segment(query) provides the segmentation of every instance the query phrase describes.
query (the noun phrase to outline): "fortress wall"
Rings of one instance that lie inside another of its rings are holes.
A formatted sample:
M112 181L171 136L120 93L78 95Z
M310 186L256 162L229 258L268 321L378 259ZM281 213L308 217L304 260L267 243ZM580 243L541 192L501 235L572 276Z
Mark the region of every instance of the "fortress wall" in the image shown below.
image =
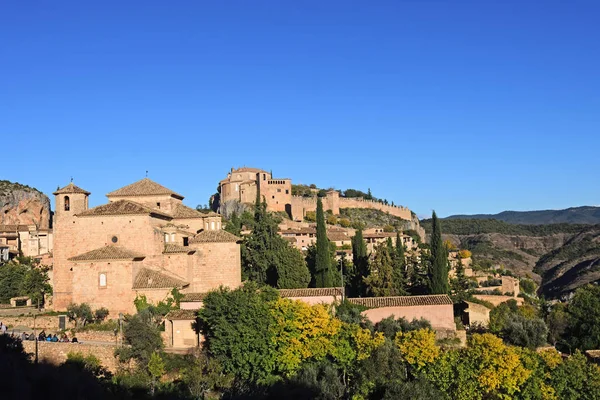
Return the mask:
M360 198L344 198L337 196L328 194L323 200L324 210L332 210L335 214L339 214L339 209L346 208L359 208L374 209L389 213L391 215L410 221L412 218L411 211L407 207L386 205L375 201L367 200ZM292 216L294 220L302 220L307 211L316 211L316 207L317 201L316 197L310 197L292 196Z
M339 198L339 208L359 208L376 209L385 212L389 212L389 214L410 221L412 217L411 212L407 207L386 205L375 201L365 200L361 198Z

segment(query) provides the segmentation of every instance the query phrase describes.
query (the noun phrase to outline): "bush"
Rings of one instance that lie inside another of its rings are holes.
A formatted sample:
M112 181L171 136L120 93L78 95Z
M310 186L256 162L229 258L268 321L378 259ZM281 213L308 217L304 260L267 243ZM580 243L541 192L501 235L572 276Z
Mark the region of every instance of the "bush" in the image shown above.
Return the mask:
M104 321L109 314L109 310L107 308L103 307L96 310L95 310L94 314L96 323L100 323Z
M351 226L351 221L349 219L345 218L341 218L338 222L342 227L347 228Z
M326 220L327 224L334 225L337 223L337 217L334 215L328 215Z
M309 222L316 222L316 212L314 211L307 211L305 215L304 219Z

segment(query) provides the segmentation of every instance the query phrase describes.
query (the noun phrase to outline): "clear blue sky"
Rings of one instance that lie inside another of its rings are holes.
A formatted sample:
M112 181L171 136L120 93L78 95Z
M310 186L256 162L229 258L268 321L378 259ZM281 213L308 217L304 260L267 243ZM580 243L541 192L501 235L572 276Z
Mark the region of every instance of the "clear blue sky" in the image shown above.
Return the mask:
M71 180L92 193L91 205L103 204L106 193L143 177L147 169L151 178L186 196L187 205L203 204L232 166L258 166L299 183L370 190L375 195L409 207L422 216L434 209L441 215L553 208L600 204L600 2L450 1L373 2L359 1L51 1L33 2L20 0L0 2L0 178L35 186L48 194Z

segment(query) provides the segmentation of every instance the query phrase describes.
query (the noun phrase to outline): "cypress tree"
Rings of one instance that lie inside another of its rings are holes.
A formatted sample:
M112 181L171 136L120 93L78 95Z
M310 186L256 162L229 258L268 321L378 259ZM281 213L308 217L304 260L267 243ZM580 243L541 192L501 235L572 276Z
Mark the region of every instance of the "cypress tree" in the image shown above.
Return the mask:
M432 216L431 252L430 269L429 273L430 277L430 294L446 294L449 292L448 271L448 265L447 252L442 241L442 236L440 223L434 210Z
M408 294L407 291L406 263L404 247L401 237L400 232L397 232L396 239L396 244L393 250L393 259L394 263L393 276L395 292L395 295L404 295Z
M329 242L326 229L323 207L321 198L317 198L317 206L316 217L317 221L316 244L315 276L315 283L316 287L333 287L333 277L331 271L331 260L329 250Z
M356 232L352 239L353 265L353 275L351 281L351 296L362 296L366 295L366 287L364 283L364 278L368 276L369 266L366 244L363 237L362 228L359 228Z

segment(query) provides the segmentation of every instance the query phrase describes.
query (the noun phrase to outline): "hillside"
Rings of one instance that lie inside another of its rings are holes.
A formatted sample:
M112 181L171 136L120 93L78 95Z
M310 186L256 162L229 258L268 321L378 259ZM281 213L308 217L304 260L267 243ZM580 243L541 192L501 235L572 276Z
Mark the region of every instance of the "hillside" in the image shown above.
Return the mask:
M36 189L29 186L11 182L6 180L0 180L0 225L25 225L34 224L41 228L50 228L50 199L44 194Z
M502 265L520 276L530 276L542 285L541 290L547 298L557 298L587 283L600 280L600 225L572 224L567 223L539 225L511 224L506 222L490 219L443 219L441 223L445 241L449 240L463 248L471 250L476 264L487 265ZM431 220L420 221L427 232L431 230Z
M560 224L564 223L571 224L600 224L600 207L588 206L582 206L559 210L523 211L506 211L496 214L455 215L447 217L446 219L493 219L513 224Z

